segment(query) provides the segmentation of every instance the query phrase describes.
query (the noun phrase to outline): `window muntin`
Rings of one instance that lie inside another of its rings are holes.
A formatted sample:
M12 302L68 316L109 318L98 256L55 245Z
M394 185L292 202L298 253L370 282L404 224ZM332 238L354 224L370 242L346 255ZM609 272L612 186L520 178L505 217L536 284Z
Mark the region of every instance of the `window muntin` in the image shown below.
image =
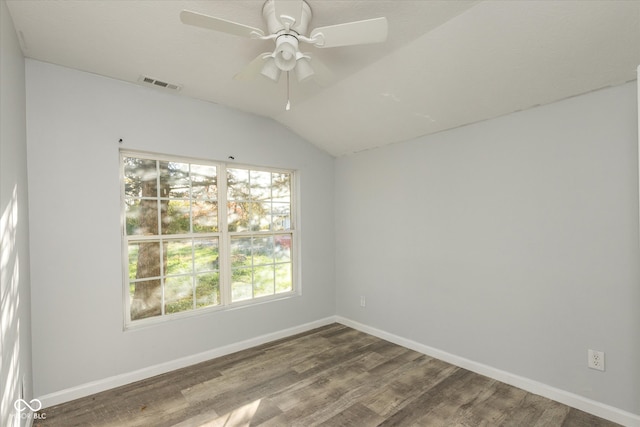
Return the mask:
M228 167L224 164L180 159L167 159L144 154L122 152L124 230L123 239L125 250L127 323L144 319L162 318L170 314L190 312L203 308L217 307L292 293L294 289L293 261L294 233L292 217L292 195L293 171L274 171L258 168ZM224 177L223 182L218 182L219 177Z

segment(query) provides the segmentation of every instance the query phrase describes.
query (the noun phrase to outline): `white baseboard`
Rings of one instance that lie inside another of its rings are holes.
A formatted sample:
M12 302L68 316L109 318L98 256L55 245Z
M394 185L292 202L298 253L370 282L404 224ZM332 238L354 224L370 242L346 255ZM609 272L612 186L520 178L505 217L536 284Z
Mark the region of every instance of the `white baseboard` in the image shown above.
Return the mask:
M42 403L43 409L103 391L172 371L263 344L337 322L334 315L326 318L290 328L278 331L210 350L134 371L87 383L45 395L38 398Z
M360 331L452 364L541 396L620 424L630 427L640 427L640 416L554 387L473 361L393 334L376 328L371 327L341 316L336 316L336 322Z

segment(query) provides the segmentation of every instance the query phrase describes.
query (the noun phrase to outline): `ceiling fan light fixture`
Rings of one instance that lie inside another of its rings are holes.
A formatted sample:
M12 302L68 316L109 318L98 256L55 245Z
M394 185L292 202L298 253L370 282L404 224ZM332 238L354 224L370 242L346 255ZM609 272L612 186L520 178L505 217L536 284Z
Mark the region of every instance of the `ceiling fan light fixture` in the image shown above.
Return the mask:
M261 74L266 77L276 82L279 80L281 72L280 68L276 64L275 59L272 57L267 58L263 67L262 66Z
M295 69L298 82L302 82L312 77L316 73L310 63L310 59L307 57L302 57L298 59Z
M274 54L275 63L280 70L285 71L289 71L296 67L298 48L298 41L293 35L281 35L276 41L276 48Z

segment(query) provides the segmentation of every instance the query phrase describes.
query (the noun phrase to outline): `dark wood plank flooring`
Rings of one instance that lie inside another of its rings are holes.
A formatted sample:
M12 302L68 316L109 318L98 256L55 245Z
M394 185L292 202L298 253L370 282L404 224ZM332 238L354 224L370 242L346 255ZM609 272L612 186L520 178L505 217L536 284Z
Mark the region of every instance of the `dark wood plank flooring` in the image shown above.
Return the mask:
M131 384L42 410L43 420L35 420L34 426L83 426L154 427L171 426L184 427L247 426L491 426L613 426L618 425L586 413L341 325L334 324Z

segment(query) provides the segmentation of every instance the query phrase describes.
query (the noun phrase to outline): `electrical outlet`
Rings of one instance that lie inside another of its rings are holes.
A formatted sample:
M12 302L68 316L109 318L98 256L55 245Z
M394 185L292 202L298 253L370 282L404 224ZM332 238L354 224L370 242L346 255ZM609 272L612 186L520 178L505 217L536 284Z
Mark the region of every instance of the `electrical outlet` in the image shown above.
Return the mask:
M360 306L362 307L366 307L366 301L365 296L361 296L360 299Z
M588 367L596 370L605 371L605 353L601 351L597 351L589 349L588 352Z

